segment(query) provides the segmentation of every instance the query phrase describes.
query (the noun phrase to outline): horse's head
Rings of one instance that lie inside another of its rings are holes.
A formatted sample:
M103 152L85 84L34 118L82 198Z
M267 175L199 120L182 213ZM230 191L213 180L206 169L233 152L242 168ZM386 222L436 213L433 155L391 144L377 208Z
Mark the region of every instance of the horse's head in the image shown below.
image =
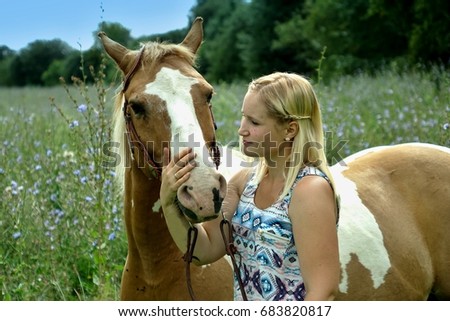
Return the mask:
M193 68L195 55L203 40L202 18L197 18L181 44L172 44L151 42L144 44L139 51L130 50L107 37L105 33L98 33L107 53L117 64L125 76L121 94L117 99L115 114L115 135L117 139L127 133L126 142L122 140L122 145L130 146L133 153L133 160L149 179L157 179L161 166L164 147L170 146L171 157L179 152L181 148L192 147L196 154L197 167L193 169L187 182L180 187L177 193L178 201L185 215L194 223L215 218L220 213L221 204L226 192L226 181L216 170L219 155L215 140L215 126L211 111L211 99L214 88Z

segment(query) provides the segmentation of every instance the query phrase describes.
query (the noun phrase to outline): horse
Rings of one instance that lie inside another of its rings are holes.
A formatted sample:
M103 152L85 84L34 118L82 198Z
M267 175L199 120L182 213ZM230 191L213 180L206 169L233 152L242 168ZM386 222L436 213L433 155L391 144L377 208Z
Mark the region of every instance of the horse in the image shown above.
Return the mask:
M337 300L403 300L450 299L450 200L450 148L435 145L412 143L377 147L361 151L338 162L330 168L340 197L338 233L341 274ZM116 99L114 116L114 139L121 142L121 159L130 159L129 166L121 167L123 172L119 177L123 177L125 221L128 241L128 253L121 284L121 300L190 300L180 252L170 237L159 203L160 182L158 178L162 146L175 145L185 142L200 142L203 147L214 150L214 123L209 104L212 88L193 66L193 59L203 39L202 19L197 17L182 44L177 45L146 43L140 51L132 51L111 40L104 33L99 35L107 52L117 64L125 76L122 91ZM249 166L248 161L226 150L222 155L230 157L217 170L210 166L195 168L190 179L178 192L179 203L185 201L183 206L205 220L217 215L227 179L244 163ZM233 282L232 270L226 260L222 259L216 263L202 267L192 266L191 283L200 300L232 300ZM210 204L191 202L205 198ZM144 147L143 141L151 142L149 149ZM170 146L173 154L178 146Z
M375 147L361 151L344 159L331 167L331 171L341 198L341 206L338 231L341 271L341 280L336 300L425 300L429 299L450 300L450 149L442 146L420 143L406 143L398 145Z
M219 152L215 136L215 125L211 109L212 87L195 68L195 56L203 40L202 18L196 18L181 44L150 42L143 44L140 50L131 50L109 38L103 31L98 34L105 50L125 76L120 93L116 96L113 117L113 141L120 143L119 155L122 163L117 169L124 195L124 216L128 246L128 251L121 282L120 300L191 300L191 294L186 284L187 278L182 254L170 236L163 214L159 199L161 182L159 178L162 165L163 147L170 147L170 155L176 155L181 148L191 147L197 155L194 161L198 164L191 173L190 177L177 191L177 202L186 214L195 213L205 219L217 218L226 190L226 180L217 170ZM232 268L225 258L204 267L193 266L189 268L189 281L199 300L232 300L233 294Z

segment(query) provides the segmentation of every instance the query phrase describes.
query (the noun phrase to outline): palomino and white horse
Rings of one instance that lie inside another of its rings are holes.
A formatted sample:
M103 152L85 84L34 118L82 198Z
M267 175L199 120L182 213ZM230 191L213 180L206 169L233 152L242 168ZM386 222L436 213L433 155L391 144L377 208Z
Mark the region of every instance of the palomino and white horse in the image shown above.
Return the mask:
M200 221L219 215L221 202L226 192L226 180L215 168L218 154L210 102L213 88L193 67L195 55L203 40L202 19L197 17L181 45L148 42L138 51L130 50L110 39L103 33L98 34L106 51L125 75L122 91L117 97L114 115L115 139L121 142L121 160L127 160L127 166L122 166L125 220L128 243L128 254L121 283L121 300L189 300L183 255L176 246L169 233L159 204L160 172L163 146L170 146L172 156L182 147L189 146L197 150L198 164L189 179L178 191L178 201L186 214ZM341 267L341 281L337 298L343 300L426 300L430 295L438 299L450 299L450 149L426 144L405 144L395 146L375 148L358 153L333 166L332 170L341 199L341 208L338 232ZM215 263L202 267L192 266L190 273L192 287L200 300L232 300L232 269L224 258ZM241 160L225 160L219 170L227 171L230 165L238 166Z

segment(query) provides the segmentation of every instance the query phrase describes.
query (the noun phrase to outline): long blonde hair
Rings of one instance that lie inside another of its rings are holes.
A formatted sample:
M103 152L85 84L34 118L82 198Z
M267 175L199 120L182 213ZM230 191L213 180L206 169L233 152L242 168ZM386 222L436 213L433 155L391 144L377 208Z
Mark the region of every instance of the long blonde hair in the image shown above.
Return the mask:
M322 120L319 102L311 84L306 78L294 73L289 73L275 72L252 81L249 85L248 90L258 93L260 99L266 107L269 115L281 123L288 121L298 121L299 133L293 138L289 165L286 175L284 188L281 193L279 199L281 199L287 195L295 180L301 168L308 165L314 166L321 170L329 179L338 204L338 199L333 178L326 159ZM256 180L258 184L267 172L268 165L264 157L260 157L256 172Z

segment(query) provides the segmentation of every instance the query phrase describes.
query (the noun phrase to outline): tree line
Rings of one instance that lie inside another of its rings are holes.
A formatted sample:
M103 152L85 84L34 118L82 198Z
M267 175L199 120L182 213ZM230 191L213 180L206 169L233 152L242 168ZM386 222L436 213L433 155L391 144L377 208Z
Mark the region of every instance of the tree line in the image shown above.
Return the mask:
M450 62L450 2L446 0L297 0L198 0L188 15L190 23L198 16L204 17L204 43L200 50L197 62L199 70L211 82L230 82L243 79L247 80L276 70L291 71L316 77L319 64L321 73L329 76L354 73L362 70L370 72L392 65L407 68L419 63L425 65L441 64L447 69ZM73 76L92 81L88 66L96 68L106 61L106 78L111 81L117 78L117 72L114 65L104 58L103 50L95 35L102 29L113 39L130 48L138 49L141 42L157 40L162 41L181 42L190 26L162 34L151 35L133 38L129 29L116 22L101 22L93 33L96 41L88 50L74 49L62 40L36 40L17 52L0 45L0 86L57 85L61 76L68 82Z

